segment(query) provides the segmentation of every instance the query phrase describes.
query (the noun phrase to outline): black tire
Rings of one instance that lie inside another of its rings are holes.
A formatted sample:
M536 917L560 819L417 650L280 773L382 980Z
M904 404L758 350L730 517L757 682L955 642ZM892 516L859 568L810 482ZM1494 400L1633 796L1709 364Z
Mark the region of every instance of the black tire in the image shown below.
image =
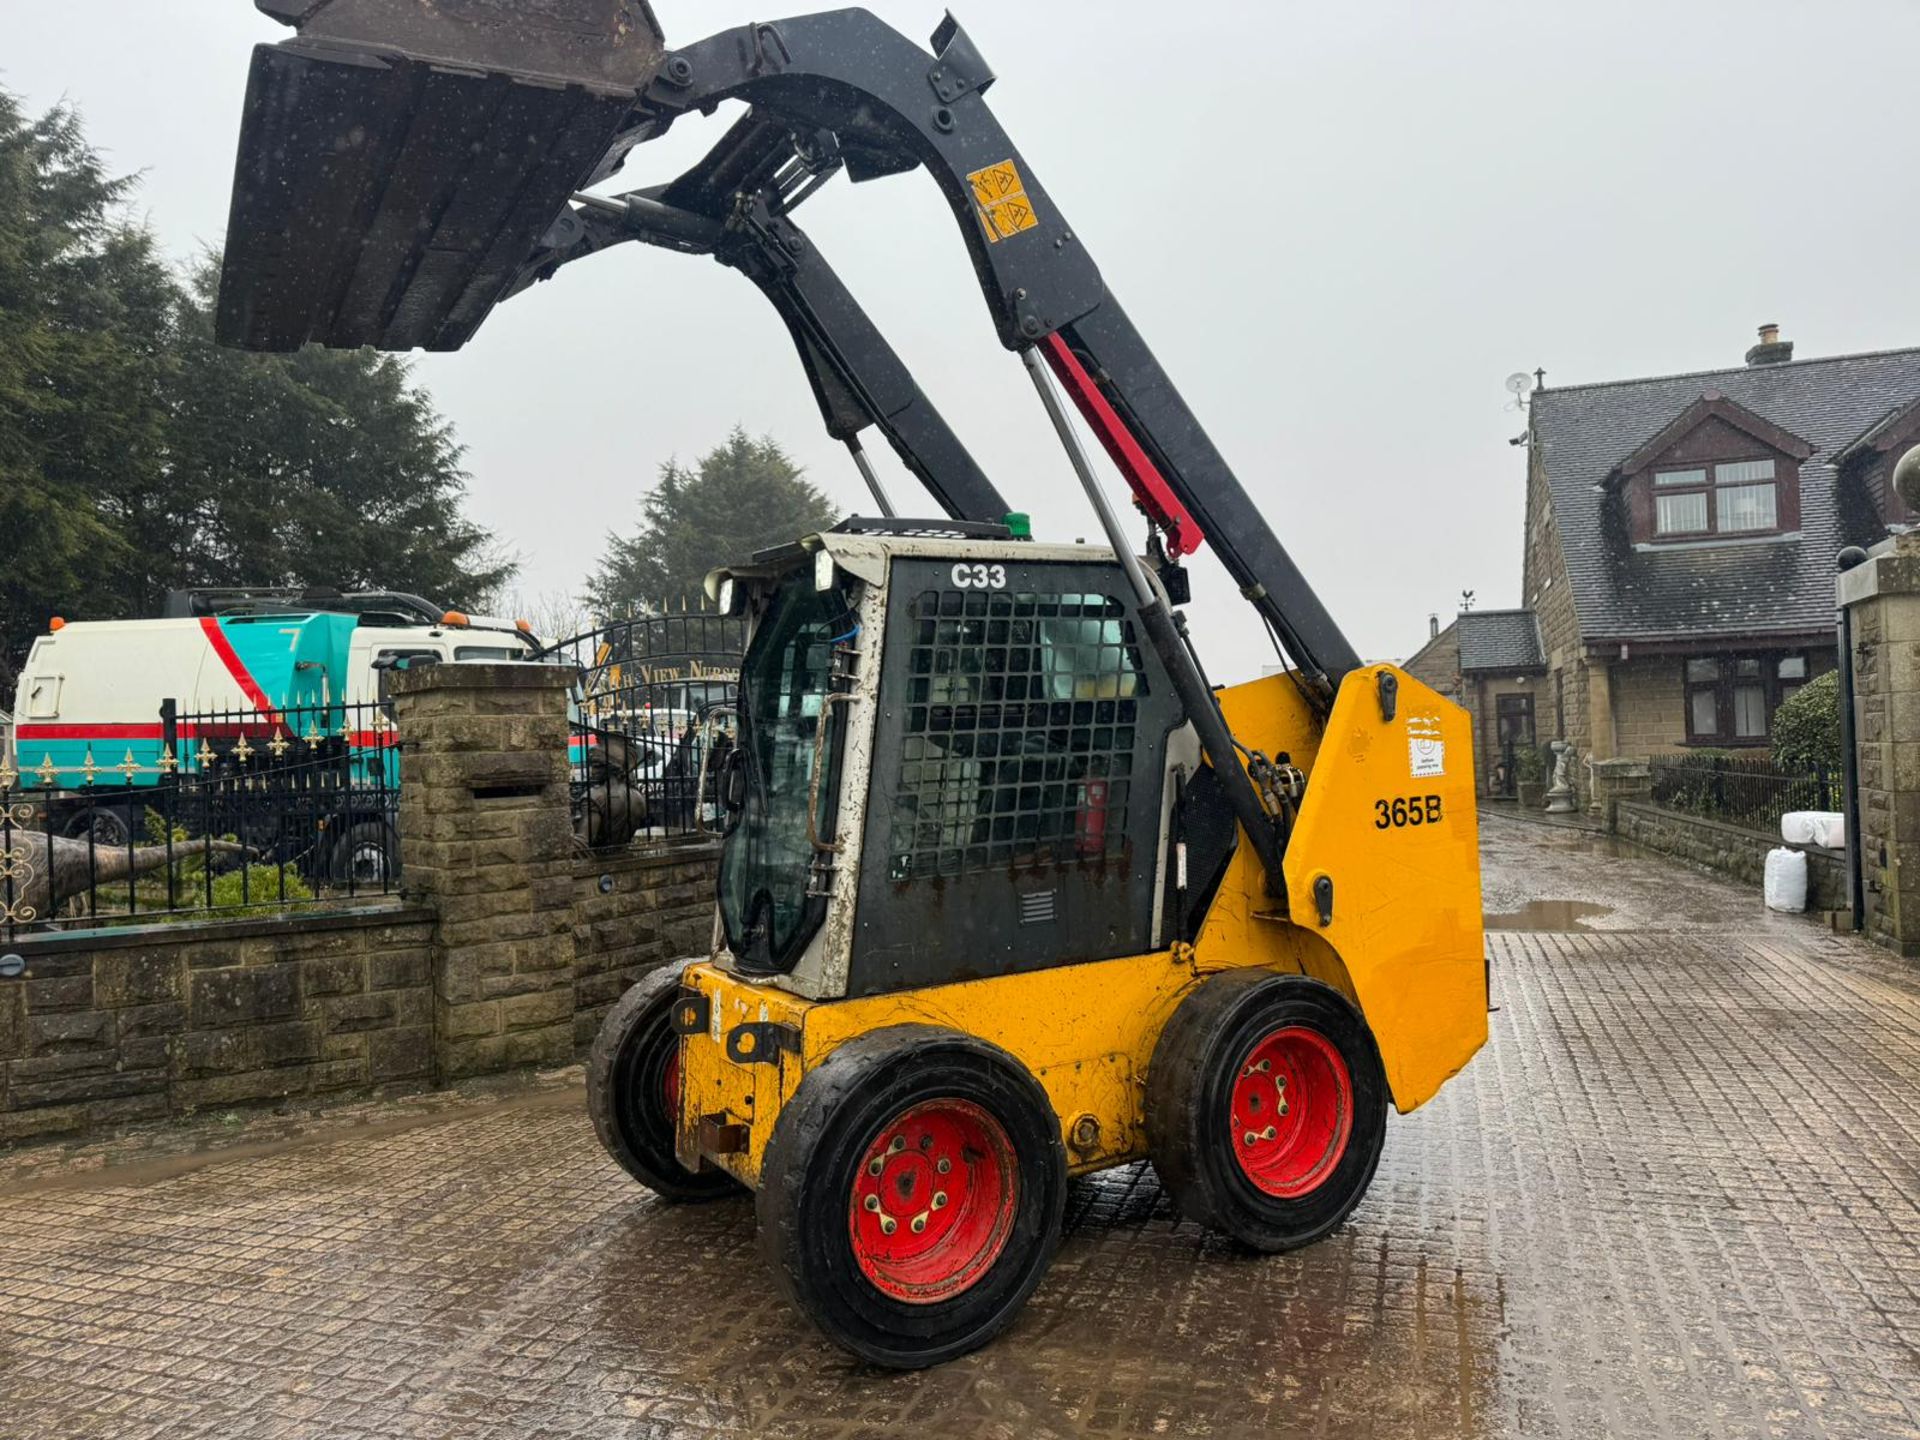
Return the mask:
M399 852L398 838L392 826L383 820L364 820L353 823L334 845L329 864L330 879L338 886L351 886L357 890L383 890L393 888L397 875Z
M1319 981L1257 969L1215 974L1182 1002L1157 1042L1147 1079L1145 1113L1151 1158L1163 1184L1187 1216L1260 1252L1277 1252L1312 1243L1339 1227L1359 1203L1374 1176L1384 1140L1388 1090L1376 1043L1360 1012L1340 993ZM1286 1086L1290 1076L1294 1087L1289 1105Z
M680 990L680 979L691 958L655 969L629 989L607 1014L592 1046L587 1073L588 1108L599 1139L610 1155L635 1179L669 1202L697 1202L740 1193L742 1186L725 1172L709 1167L690 1172L680 1164L675 1151L675 1122L667 1107L667 1067L676 1064L680 1039L670 1027L671 1011Z
M761 1249L784 1296L835 1342L871 1363L898 1369L922 1368L956 1357L987 1343L1017 1312L1044 1276L1059 1242L1066 1185L1066 1159L1057 1118L1041 1086L1012 1056L976 1038L933 1027L900 1025L848 1041L806 1076L779 1117L765 1153L757 1204ZM914 1247L915 1239L881 1239L884 1235L934 1233L920 1254L880 1258L882 1246ZM964 1174L964 1192L949 1202L945 1175ZM878 1204L883 1188L899 1219ZM911 1143L907 1132L927 1125Z
M134 826L130 813L110 806L92 805L79 810L68 819L63 832L68 838L85 840L91 832L96 850L126 850L133 844Z

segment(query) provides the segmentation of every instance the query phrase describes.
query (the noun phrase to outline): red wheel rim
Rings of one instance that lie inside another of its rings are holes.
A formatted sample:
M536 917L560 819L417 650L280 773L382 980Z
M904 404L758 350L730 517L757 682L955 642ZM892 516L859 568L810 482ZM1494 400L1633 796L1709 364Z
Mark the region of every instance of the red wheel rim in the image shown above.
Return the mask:
M1318 1031L1298 1025L1276 1029L1257 1042L1238 1066L1232 1090L1229 1137L1235 1159L1252 1184L1267 1195L1291 1199L1307 1195L1327 1180L1343 1156L1352 1132L1354 1101L1350 1071L1335 1046Z
M937 1100L913 1106L884 1126L862 1157L851 1189L849 1221L853 1252L862 1274L883 1293L909 1303L935 1303L966 1291L986 1273L1003 1250L1013 1225L1018 1183L1013 1147L1002 1124L979 1106L963 1100Z
M670 1127L677 1125L679 1116L683 1066L679 1046L676 1042L672 1053L667 1059L662 1071L661 1087L664 1110Z

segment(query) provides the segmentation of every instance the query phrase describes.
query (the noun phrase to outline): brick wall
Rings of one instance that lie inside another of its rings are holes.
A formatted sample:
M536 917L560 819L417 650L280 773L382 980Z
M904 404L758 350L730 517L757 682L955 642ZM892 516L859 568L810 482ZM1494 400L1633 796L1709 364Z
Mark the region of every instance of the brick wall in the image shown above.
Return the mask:
M717 852L714 846L688 843L657 852L583 857L576 862L573 907L573 1035L576 1048L589 1046L607 1009L646 971L669 960L709 952L713 921Z
M1614 805L1614 831L1622 838L1728 876L1751 886L1756 905L1762 903L1766 853L1785 844L1781 839L1700 817L1669 811L1644 802L1621 800ZM1835 911L1849 908L1844 852L1803 845L1786 846L1808 856L1808 911Z
M8 948L28 965L20 979L0 982L0 1142L248 1101L349 1090L429 1078L433 1068L432 999L429 968L430 911L389 907L357 914L51 935L17 942Z

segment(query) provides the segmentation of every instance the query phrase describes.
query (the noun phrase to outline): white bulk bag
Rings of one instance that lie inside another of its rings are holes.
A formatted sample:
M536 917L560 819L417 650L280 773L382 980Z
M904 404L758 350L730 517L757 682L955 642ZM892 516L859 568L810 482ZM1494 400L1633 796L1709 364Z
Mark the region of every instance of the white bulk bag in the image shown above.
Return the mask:
M1806 909L1808 885L1806 855L1800 851L1782 847L1769 851L1765 861L1764 892L1766 907L1776 911L1799 913Z
M1838 812L1804 811L1784 813L1781 820L1781 838L1791 844L1812 844L1830 848L1845 848L1844 815Z

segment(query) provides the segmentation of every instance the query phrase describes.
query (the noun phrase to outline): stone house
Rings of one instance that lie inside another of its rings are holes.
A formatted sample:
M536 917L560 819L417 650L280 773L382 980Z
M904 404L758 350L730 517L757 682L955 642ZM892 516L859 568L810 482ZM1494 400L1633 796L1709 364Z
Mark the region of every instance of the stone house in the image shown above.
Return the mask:
M1410 661L1432 669L1452 649L1457 655L1456 691L1476 718L1483 786L1517 742L1566 738L1584 760L1694 749L1764 748L1778 705L1804 682L1834 666L1835 556L1846 544L1870 545L1916 520L1887 482L1893 464L1920 436L1920 349L1798 360L1769 325L1740 368L1536 390L1531 394L1521 610L1465 612Z

